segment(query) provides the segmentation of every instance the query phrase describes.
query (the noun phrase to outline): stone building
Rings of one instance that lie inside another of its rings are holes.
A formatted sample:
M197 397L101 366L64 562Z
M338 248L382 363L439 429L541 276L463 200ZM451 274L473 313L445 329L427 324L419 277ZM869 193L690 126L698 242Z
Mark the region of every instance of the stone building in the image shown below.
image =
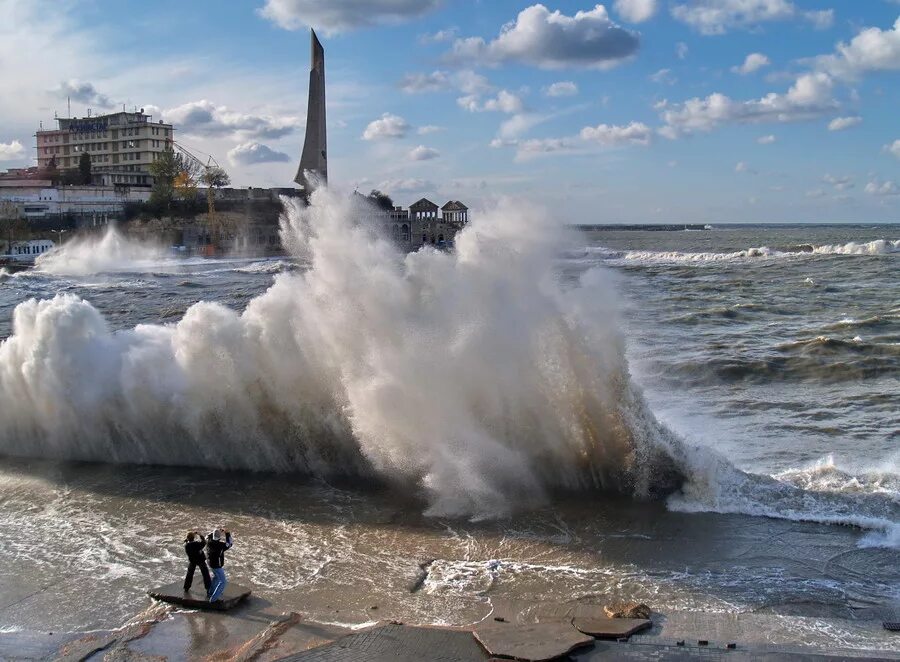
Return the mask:
M468 208L459 201L450 201L441 208L425 197L411 204L405 211L402 207L395 207L389 211L381 211L376 214L376 220L384 225L388 234L398 245L407 250L414 251L427 244L440 249L453 247L456 234L468 223Z

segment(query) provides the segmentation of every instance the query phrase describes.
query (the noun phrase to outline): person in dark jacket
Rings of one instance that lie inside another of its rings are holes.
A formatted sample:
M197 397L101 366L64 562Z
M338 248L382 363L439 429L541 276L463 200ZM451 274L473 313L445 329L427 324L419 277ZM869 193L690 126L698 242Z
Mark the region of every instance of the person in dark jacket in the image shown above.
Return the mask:
M227 585L227 581L224 569L225 551L231 548L233 543L231 532L222 528L218 528L213 532L209 534L206 541L209 558L209 563L214 576L212 585L208 593L209 601L214 602L220 599Z
M184 583L184 591L188 592L191 588L196 567L200 569L205 589L208 595L210 591L211 581L204 552L205 542L201 534L193 531L189 531L184 542L184 549L189 561L187 572Z

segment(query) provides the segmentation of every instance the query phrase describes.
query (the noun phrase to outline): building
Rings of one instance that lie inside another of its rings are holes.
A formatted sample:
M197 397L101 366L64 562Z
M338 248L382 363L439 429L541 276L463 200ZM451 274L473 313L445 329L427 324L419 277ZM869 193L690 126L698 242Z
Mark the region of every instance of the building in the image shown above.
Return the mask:
M32 262L39 256L53 249L55 244L52 240L44 239L35 240L2 242L4 251L8 256L16 261Z
M413 252L426 244L440 249L451 248L454 244L456 235L468 222L468 207L458 201L450 201L440 208L425 197L411 204L406 211L401 207L376 212L374 220L383 224L387 232L401 248Z
M40 130L36 132L38 169L45 172L55 167L60 171L77 169L83 153L89 154L92 164L93 183L106 186L129 186L149 188L154 183L148 169L164 150L173 148L174 138L174 127L161 121L155 122L141 108L140 112L121 112L81 118L56 118L58 126L56 130Z
M36 225L57 224L62 221L69 221L69 226L90 227L104 225L121 217L126 204L130 202L146 202L151 195L148 188L124 186L52 186L49 181L39 180L0 179L0 201L8 202L15 206L18 217Z

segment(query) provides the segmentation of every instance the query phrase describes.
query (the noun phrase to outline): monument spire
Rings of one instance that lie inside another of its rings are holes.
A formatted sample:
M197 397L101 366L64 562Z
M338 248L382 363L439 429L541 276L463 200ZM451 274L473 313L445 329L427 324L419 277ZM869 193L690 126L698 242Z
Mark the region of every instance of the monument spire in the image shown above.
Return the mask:
M305 138L298 170L294 180L308 195L317 183L327 183L327 162L325 88L325 67L324 50L315 32L311 28L311 57L309 81L309 91ZM310 182L307 177L307 171L314 179Z

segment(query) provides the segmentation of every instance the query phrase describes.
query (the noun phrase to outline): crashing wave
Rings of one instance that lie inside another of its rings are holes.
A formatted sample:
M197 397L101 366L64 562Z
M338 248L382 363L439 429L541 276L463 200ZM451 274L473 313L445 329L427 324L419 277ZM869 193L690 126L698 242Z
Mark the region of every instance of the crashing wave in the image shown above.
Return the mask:
M124 237L111 225L101 238L95 236L76 238L37 257L34 268L38 271L55 275L72 276L80 276L120 271L146 270L166 257L166 251L158 246Z

